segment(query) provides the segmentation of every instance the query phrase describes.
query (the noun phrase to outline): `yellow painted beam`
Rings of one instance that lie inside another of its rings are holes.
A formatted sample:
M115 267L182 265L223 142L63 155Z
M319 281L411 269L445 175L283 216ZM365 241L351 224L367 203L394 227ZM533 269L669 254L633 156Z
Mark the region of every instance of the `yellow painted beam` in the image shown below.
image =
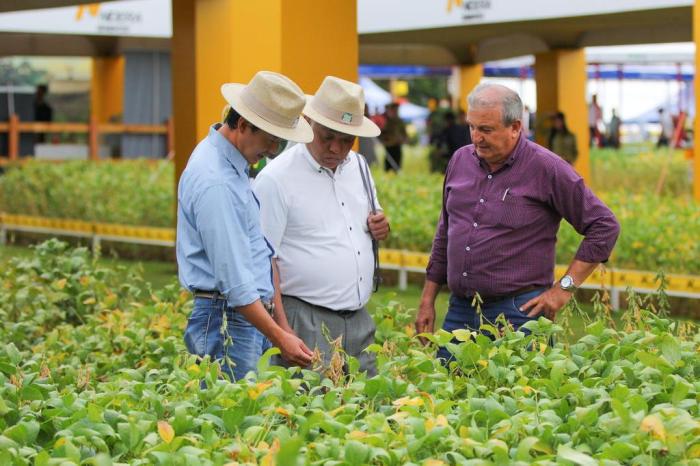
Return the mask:
M321 2L314 0L261 0L253 2L248 0L173 0L173 51L173 73L176 176L182 172L196 143L205 136L210 125L220 119L221 111L225 103L219 92L220 85L225 82L248 82L257 71L266 70L279 72L291 78L307 93L314 93L325 76L330 74L354 81L358 80L358 50L356 1L332 0Z
M476 64L474 65L463 65L459 67L459 98L457 106L460 109L464 110L466 112L468 107L467 98L469 94L473 89L473 88L479 84L483 76L483 64Z
M693 181L693 195L696 202L700 202L700 119L696 115L694 122L694 146L693 169L694 176ZM698 68L697 64L700 64L700 0L695 0L693 7L693 39L696 45L695 52L696 71ZM696 110L700 102L700 79L697 78L697 72L694 81L694 86L696 105Z
M91 93L91 113L96 119L98 123L106 123L116 121L123 113L124 79L125 58L122 56L114 57L93 57L92 62Z
M535 76L537 92L537 114L538 124L536 130L536 141L546 147L549 128L549 116L559 111L565 114L568 126L577 139L578 156L575 166L576 170L586 181L590 183L590 165L586 94L586 64L584 49L558 50L535 55Z

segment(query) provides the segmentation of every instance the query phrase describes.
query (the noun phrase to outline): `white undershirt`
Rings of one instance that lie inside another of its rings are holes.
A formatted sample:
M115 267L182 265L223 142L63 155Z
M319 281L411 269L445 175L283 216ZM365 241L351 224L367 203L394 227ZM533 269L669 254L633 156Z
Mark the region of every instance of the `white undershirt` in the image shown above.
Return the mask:
M275 249L280 271L280 285L282 294L294 296L316 305L336 310L358 309L366 304L371 294L374 263L371 239L367 226L370 205L362 182L358 157L352 150L335 172L320 166L312 157L305 144L297 144L277 157L261 171L254 183L254 191L261 204L261 221L263 232ZM375 184L369 175L373 191Z

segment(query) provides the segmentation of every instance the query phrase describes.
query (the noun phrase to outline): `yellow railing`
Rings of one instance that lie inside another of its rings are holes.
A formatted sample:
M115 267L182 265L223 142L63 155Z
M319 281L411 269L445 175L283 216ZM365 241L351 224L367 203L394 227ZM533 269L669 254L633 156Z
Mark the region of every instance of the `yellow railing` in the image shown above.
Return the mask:
M96 249L102 240L140 244L167 246L171 247L175 245L175 230L171 228L161 228L134 226L32 216L0 213L0 244L5 244L7 231L20 231L90 238ZM642 292L652 292L658 288L657 274L652 272L606 268L598 268L587 281L583 287L594 289L605 288L611 292L613 306L619 307L619 293L629 288ZM407 286L407 273L412 272L424 273L429 259L429 254L395 249L380 249L380 263L383 269L395 270L399 271L399 287L403 289ZM667 288L667 295L700 299L700 276L677 274L666 274ZM556 266L555 275L560 277L566 271L566 266Z

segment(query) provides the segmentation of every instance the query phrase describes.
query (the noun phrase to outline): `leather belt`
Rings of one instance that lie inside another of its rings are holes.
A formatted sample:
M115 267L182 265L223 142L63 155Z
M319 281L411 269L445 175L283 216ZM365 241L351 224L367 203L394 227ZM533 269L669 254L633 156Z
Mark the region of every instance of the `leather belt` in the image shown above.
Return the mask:
M194 289L192 291L194 298L200 298L209 299L214 301L219 300L226 300L226 296L221 293L217 290L204 290ZM266 311L272 316L274 315L275 306L273 302L261 300L261 302Z
M540 286L531 285L513 291L513 292L506 295L502 295L484 296L480 295L481 302L484 304L490 304L515 297L528 292L531 291L542 288L544 288ZM470 301L474 299L474 295L469 296L464 297Z

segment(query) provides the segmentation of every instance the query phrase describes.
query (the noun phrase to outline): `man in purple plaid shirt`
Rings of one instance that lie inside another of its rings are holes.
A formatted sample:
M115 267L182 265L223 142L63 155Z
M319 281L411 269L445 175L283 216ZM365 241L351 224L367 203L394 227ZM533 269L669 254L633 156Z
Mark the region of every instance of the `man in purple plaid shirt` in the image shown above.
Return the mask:
M574 292L600 263L608 260L619 234L619 225L613 213L592 192L568 163L545 148L528 140L521 132L522 102L517 93L501 85L482 82L469 96L468 121L473 144L458 149L450 160L444 182L442 212L437 226L420 306L415 325L418 333L434 331L435 299L441 287L447 284L452 294L443 329L450 331L463 327L477 331L482 321L493 323L501 313L515 329L541 315L553 320L556 314L571 298ZM565 275L554 283L555 247L556 235L563 217L584 237ZM481 299L480 314L473 304L476 293ZM449 359L449 354L442 348L438 355Z

